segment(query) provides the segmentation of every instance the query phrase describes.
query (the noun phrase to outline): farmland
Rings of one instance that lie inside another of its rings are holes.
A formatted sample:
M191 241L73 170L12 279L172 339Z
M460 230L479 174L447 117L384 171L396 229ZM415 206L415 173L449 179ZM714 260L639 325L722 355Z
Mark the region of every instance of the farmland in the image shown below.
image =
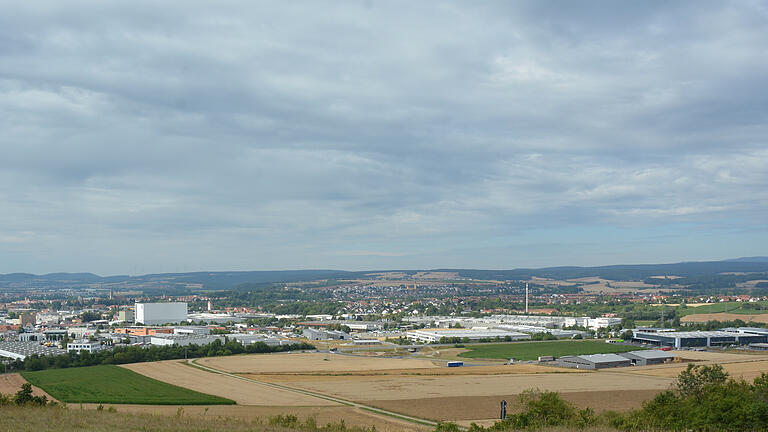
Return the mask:
M195 391L161 382L117 366L106 365L80 368L54 369L32 372L23 372L22 376L32 384L44 390L59 401L71 403L95 403L173 405L204 405L235 404L232 400Z
M510 413L520 408L515 402L522 391L533 388L560 392L563 398L581 407L590 407L598 411L635 409L659 392L668 389L685 364L677 363L653 366L587 371L532 364L503 365L497 361L472 360L477 366L448 368L437 350L401 358L392 358L385 352L362 355L319 353L232 356L199 359L193 362L201 367L190 366L178 360L124 365L115 369L133 371L168 384L173 389L175 385L236 401L238 405L204 406L189 406L184 409L185 416L240 418L250 422L275 414L294 414L300 418L315 417L321 424L343 417L348 425L373 426L382 431L425 431L431 428L383 414L369 412L366 407L374 407L417 418L434 421L489 422L498 414L498 402L503 399L511 401ZM678 351L676 355L701 363L722 363L733 376L752 378L768 368L768 355ZM480 348L538 345L536 355L540 355L542 349L555 344L573 350L613 349L618 346L592 341L545 342L484 345ZM117 405L119 412L174 415L178 408L158 401L155 405ZM95 379L101 387L110 380L102 377ZM43 389L58 397L52 387L43 385ZM226 373L213 373L202 368L212 368ZM158 391L143 389L147 395ZM85 404L85 408L94 408L96 404Z
M639 349L637 347L624 345L608 344L602 341L596 341L586 340L582 341L574 340L564 341L520 342L505 344L497 344L475 345L469 346L469 351L461 353L457 356L475 359L508 359L513 358L517 360L535 360L540 356L553 356L558 357L570 355L576 355L610 353L626 352Z
M717 303L703 304L693 307L690 305L687 307L677 307L676 311L679 316L684 316L696 314L706 314L723 313L743 315L753 315L768 314L768 302L721 302ZM741 317L742 320L746 320L746 317Z

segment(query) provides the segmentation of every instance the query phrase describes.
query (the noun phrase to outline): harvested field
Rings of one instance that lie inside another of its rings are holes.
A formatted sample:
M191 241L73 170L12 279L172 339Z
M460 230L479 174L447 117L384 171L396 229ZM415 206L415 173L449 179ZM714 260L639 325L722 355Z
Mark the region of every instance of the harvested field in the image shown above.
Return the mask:
M764 373L768 372L768 361L748 361L722 364L723 368L734 378L741 378L750 381ZM643 375L674 378L688 366L686 364L681 366L674 366L662 368L644 369L637 369L631 373Z
M27 382L22 376L17 373L12 373L8 374L0 374L0 394L10 394L12 395L18 392L22 385ZM56 400L52 396L37 387L33 386L33 395L38 396L46 396L50 400Z
M314 397L277 389L227 376L209 372L189 366L177 360L158 362L128 364L121 366L154 379L193 390L234 400L241 405L274 406L337 406L337 403Z
M747 352L743 353L739 352L702 351L696 351L676 350L671 352L673 355L689 360L694 360L709 363L722 363L737 362L761 360L761 359L768 360L768 352Z
M758 313L766 311L754 311L757 313L751 315L742 313L741 314L727 313L713 313L711 314L707 313L693 314L687 315L681 318L680 322L706 322L715 320L720 321L728 321L741 320L747 322L768 323L768 313Z
M398 400L375 400L368 403L373 406L406 414L436 421L494 419L499 415L499 402L506 399L509 403L509 413L518 412L521 408L518 403L518 394L505 394L507 395L459 397L445 397ZM622 411L640 407L643 401L653 398L660 391L656 390L619 390L617 391L591 391L562 393L563 398L572 402L580 408L590 407L599 412L609 410Z
M292 354L277 354L267 355L261 354L206 358L198 360L199 364L232 373L283 373L326 372L371 371L394 369L425 369L437 367L430 360L420 359L405 359L366 357L337 354L305 353Z
M661 390L667 388L672 379L664 377L624 374L601 371L568 373L443 376L391 376L373 377L347 376L301 379L294 377L245 375L253 379L280 382L287 378L291 387L301 388L350 400L364 402L376 400L397 400L444 397L508 395L532 388L565 392L636 390Z
M579 373L585 373L585 371L572 368L563 368L531 364L515 364L516 365L480 366L453 368L446 367L427 369L398 369L375 371L333 372L321 372L262 374L243 374L243 376L250 377L263 381L278 383L321 381L334 377L338 377L345 380L366 379L373 377L381 377L414 376L419 377L442 376L474 376L526 374Z

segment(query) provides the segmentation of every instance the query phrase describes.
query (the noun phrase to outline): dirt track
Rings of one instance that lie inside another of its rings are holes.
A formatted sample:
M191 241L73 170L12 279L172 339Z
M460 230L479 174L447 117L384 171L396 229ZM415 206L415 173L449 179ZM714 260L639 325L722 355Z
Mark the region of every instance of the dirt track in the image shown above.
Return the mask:
M121 366L141 374L167 383L234 400L240 405L271 406L337 406L337 403L318 398L272 388L263 385L205 371L186 365L178 360L130 364Z

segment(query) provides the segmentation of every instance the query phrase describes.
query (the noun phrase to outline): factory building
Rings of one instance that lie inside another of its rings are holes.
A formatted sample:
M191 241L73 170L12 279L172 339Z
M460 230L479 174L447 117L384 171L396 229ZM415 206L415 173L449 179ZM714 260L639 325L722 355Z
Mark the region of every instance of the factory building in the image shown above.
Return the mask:
M623 353L618 353L617 355L624 357L630 360L632 365L641 366L661 364L670 362L676 357L668 352L657 350L639 350Z
M628 358L613 354L594 354L592 355L568 356L561 357L557 359L558 365L562 367L567 367L581 369L598 369L631 366L633 362Z
M166 303L135 303L135 313L136 323L141 323L145 325L152 325L174 323L178 323L187 320L187 315L188 311L186 302L170 302Z
M732 345L745 345L753 343L763 343L768 342L768 335L763 335L751 333L741 333L721 331L691 331L689 332L667 332L651 333L635 332L633 339L665 346L678 348L687 347L702 347Z
M352 338L348 333L340 331L328 330L324 330L309 328L303 329L302 336L311 340L348 340Z
M135 314L133 310L129 309L123 309L118 312L118 320L121 321L131 323L135 321Z
M0 357L23 360L27 357L36 354L40 356L54 356L66 354L66 351L57 347L51 347L37 343L39 342L0 342Z
M470 341L478 341L484 339L494 339L499 338L503 340L525 340L530 339L530 335L524 333L498 329L486 329L475 328L471 329L434 329L414 330L406 332L406 337L413 342L432 343L439 343L444 338L457 338Z
M92 341L85 339L83 340L76 340L67 344L67 351L70 352L80 353L82 351L88 352L92 354L97 352L101 350L102 348L101 344L97 341Z
M179 335L206 335L210 334L210 329L205 326L182 326L180 327L176 327L173 329L173 333Z
M217 340L222 341L220 342L225 343L224 336L218 335L179 335L166 334L162 335L158 335L150 337L150 345L165 346L176 345L180 346L195 345L207 345Z

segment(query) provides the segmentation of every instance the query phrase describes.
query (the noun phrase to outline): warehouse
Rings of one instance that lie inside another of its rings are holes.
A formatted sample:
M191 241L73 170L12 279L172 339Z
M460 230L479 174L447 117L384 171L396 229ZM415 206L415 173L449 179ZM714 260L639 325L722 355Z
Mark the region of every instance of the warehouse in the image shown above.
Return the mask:
M136 323L140 323L146 325L152 325L174 323L182 322L187 320L187 302L167 302L165 303L135 303L135 315Z
M676 357L668 352L657 350L640 350L638 351L634 351L623 353L618 353L618 355L629 359L632 365L641 366L663 364L671 361Z
M599 369L630 366L632 363L630 359L614 354L594 354L592 355L568 356L558 358L557 362L559 366L581 369Z
M332 330L325 330L310 328L303 329L302 336L311 340L348 340L352 337L347 333L342 331Z
M439 343L443 338L452 339L456 338L469 341L477 341L485 339L492 340L499 338L503 340L525 340L530 339L530 335L523 333L498 329L483 329L476 328L463 330L451 329L430 329L408 331L406 337L410 340L415 342L432 343Z
M689 332L674 332L652 333L634 332L634 339L655 344L677 348L688 347L702 347L732 345L746 345L752 343L761 343L768 342L768 335L760 335L748 333L739 333L720 331L691 331Z
M200 346L207 345L217 340L221 341L223 343L225 342L224 337L219 335L172 335L167 335L151 336L150 341L151 345L167 346L172 345L184 346L191 345L198 345Z
M40 356L54 356L66 354L66 351L57 347L51 347L39 344L38 342L0 342L0 357L22 360L31 355L36 354Z

